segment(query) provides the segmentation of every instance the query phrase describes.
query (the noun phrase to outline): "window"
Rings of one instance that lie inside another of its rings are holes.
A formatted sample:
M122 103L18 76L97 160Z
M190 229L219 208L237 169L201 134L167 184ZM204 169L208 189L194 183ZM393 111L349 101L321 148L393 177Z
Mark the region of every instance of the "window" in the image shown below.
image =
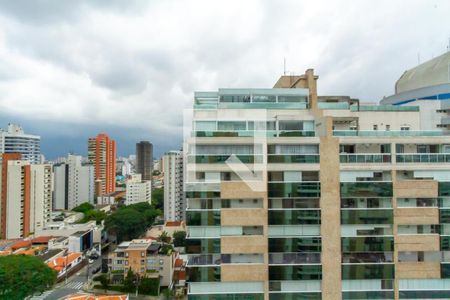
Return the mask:
M402 131L409 131L410 129L410 127L408 126L401 126L400 129Z
M378 125L374 124L376 125L373 125L373 130L378 130Z
M388 124L387 123L385 129L386 127L386 131L390 131L390 125Z

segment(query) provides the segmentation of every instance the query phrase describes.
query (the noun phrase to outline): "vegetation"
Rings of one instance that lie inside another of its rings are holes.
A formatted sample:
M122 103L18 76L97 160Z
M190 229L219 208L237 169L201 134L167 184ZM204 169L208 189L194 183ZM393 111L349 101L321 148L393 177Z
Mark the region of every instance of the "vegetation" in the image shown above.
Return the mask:
M124 279L123 284L124 292L131 292L135 291L136 287L135 280L137 279L135 274L134 273L130 268L129 270L126 277Z
M97 276L96 280L98 280L101 284L102 287L105 291L106 292L109 286L110 282L109 276L106 274L102 274L98 276Z
M152 206L156 209L163 211L164 207L164 188L159 188L152 190L152 196L151 194L152 200Z
M121 206L114 212L105 218L105 226L107 231L116 235L118 242L135 239L141 237L154 222L157 216L161 215L161 211L146 202L142 202L126 206Z
M173 242L175 247L185 247L186 245L186 232L184 231L177 231L173 233Z
M138 292L142 294L157 296L159 292L159 287L160 281L159 283L159 278L142 278L139 285Z
M84 214L83 218L77 223L85 223L89 221L94 220L96 221L96 224L100 224L106 217L106 212L95 209L93 205L87 202L85 202L72 209L72 211L79 212L80 212Z
M166 231L163 231L158 238L158 242L159 241L163 243L170 243L171 239L171 238Z
M23 299L36 293L41 293L52 287L56 280L57 276L56 272L50 268L38 258L34 256L22 255L10 255L6 256L0 257L0 299Z

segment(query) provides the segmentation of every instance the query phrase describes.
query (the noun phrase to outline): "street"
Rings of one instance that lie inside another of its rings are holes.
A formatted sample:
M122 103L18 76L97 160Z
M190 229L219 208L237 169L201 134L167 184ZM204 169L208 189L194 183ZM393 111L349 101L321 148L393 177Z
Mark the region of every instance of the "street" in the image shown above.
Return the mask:
M62 282L56 284L52 290L49 290L38 296L34 296L29 300L54 300L77 292L82 289L87 281L87 274L88 268L90 273L89 278L91 281L94 275L97 275L92 273L96 268L101 267L102 259L101 257L91 264L84 267L77 272L73 275L67 278L67 283L64 279Z

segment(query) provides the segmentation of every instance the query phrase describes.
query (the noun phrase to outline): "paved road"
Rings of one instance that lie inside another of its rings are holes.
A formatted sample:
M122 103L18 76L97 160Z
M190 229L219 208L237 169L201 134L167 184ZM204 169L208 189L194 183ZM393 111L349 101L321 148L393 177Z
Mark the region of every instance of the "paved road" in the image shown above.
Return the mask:
M87 276L88 266L85 266L76 273L68 278L67 282L63 281L59 283L51 290L47 291L40 295L30 298L30 300L54 300L78 292L84 286L87 281ZM91 272L101 265L102 258L99 258L89 265L89 277L91 280L93 276L96 276Z

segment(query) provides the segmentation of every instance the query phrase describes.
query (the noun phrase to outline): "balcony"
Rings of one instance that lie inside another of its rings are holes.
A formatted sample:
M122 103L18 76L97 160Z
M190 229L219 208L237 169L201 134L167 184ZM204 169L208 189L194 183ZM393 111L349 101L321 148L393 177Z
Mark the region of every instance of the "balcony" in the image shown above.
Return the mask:
M321 157L317 154L308 154L296 155L292 155L282 154L284 155L276 154L269 154L268 157L268 163L319 163Z
M236 131L193 131L192 134L193 137L311 137L315 136L315 131L295 130L279 130L281 131L273 130L238 130Z
M317 253L269 253L269 264L274 265L280 264L282 265L291 264L289 265L300 264L321 264L321 253L319 252Z
M341 130L333 130L333 136L344 137L360 136L361 137L398 137L421 136L442 136L444 135L442 131L413 131L409 130L397 131L373 131Z
M353 154L340 154L340 162L343 163L391 163L391 154L380 154L382 153L369 154L363 153L365 154L357 154L351 153Z
M399 163L450 163L450 152L449 154L445 153L405 153L403 154L397 154L396 157L396 162Z

